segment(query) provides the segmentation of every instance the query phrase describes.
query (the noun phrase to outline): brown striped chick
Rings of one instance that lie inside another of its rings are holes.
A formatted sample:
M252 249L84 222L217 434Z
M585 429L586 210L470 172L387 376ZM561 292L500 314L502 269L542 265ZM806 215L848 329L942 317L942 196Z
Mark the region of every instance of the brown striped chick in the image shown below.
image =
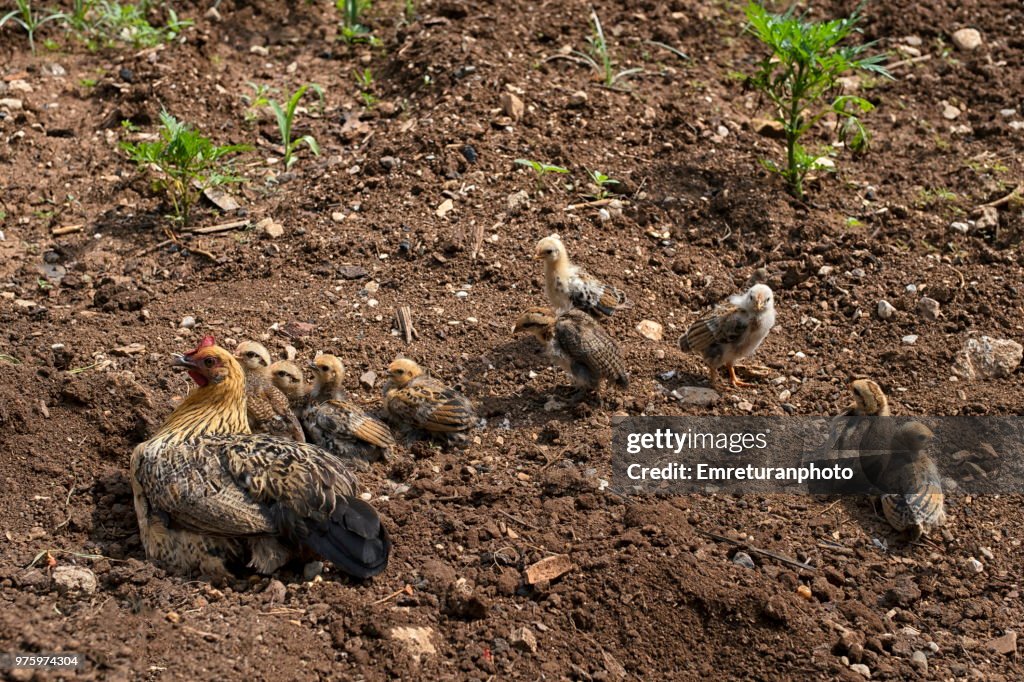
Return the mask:
M519 318L512 333L532 333L546 348L552 359L569 374L578 390L575 399L580 400L588 393L596 392L604 379L622 388L628 388L629 378L621 352L616 343L594 319L578 310L569 310L556 317L552 308L535 307L527 310Z
M737 378L734 367L736 362L753 354L764 340L775 323L775 314L773 294L770 288L763 284L756 284L743 294L731 296L727 304L719 306L709 315L691 325L678 341L681 351L699 353L709 365L711 385L715 388L718 384L718 370L723 367L727 368L733 387L749 386Z
M346 374L342 362L335 355L323 354L316 357L310 366L314 375L313 388L309 395L309 401L302 413L302 422L312 442L340 457L365 463L389 458L396 444L389 427L378 419L372 416L350 400L341 383Z
M622 291L610 285L605 284L571 263L564 245L556 233L538 241L534 258L544 261L545 291L552 307L559 313L575 308L594 316L609 316L626 306L626 297Z
M239 344L235 350L235 357L243 367L246 383L246 404L251 433L264 433L294 440L298 442L306 442L300 423L292 411L285 395L273 384L269 369L271 362L269 353L263 345L256 342L248 341Z
M465 396L426 374L420 366L412 360L399 357L388 366L389 381L384 385L384 408L390 421L404 431L422 432L449 442L464 442L469 431L476 425L477 419L473 405Z
M921 422L913 421L900 426L892 439L888 464L876 484L883 492L881 499L882 510L886 519L895 530L908 536L911 541L916 541L933 530L944 525L946 521L941 480L935 461L924 451L934 438L933 432Z
M305 379L303 372L295 363L282 359L271 364L269 368L272 383L285 395L294 414L301 420L302 414L309 401L309 395L311 388Z

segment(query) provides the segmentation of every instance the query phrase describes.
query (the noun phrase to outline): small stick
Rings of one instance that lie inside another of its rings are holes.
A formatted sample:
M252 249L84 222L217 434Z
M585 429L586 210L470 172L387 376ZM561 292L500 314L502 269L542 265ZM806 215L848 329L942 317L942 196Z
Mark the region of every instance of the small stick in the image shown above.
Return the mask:
M603 207L608 205L615 201L619 201L624 206L628 205L628 202L613 198L607 198L576 204L571 204L563 209L565 211L571 211L579 208L596 207Z
M853 555L854 551L851 549L841 545L834 543L819 542L817 545L819 548L834 552L843 555Z
M478 223L474 230L474 234L473 245L471 251L471 258L476 259L481 250L484 239L484 226L482 222L478 222ZM500 224L499 222L495 227Z
M161 249L175 242L171 239L166 239L152 246L146 248L140 251L136 255L136 257L140 257Z
M73 233L77 233L82 231L84 227L84 224L74 224L52 229L51 234L55 236L61 236Z
M540 532L540 528L521 519L509 513L502 510L496 510L501 514L513 521L514 521L526 527Z
M758 548L743 542L702 530L697 530L702 534L716 540L728 543L745 549L752 552L763 555L792 566L811 571L817 571L816 567L810 565L771 551Z
M1024 185L1020 184L1008 194L998 199L988 203L979 205L972 210L972 214L979 213L982 209L987 208L999 207L1008 203L1019 196Z
M210 226L194 228L186 231L193 234L206 235L248 227L250 223L248 220L237 220Z
M891 70L930 60L934 56L930 54L909 58L887 65L887 69Z
M413 324L411 309L409 306L400 306L396 312L396 324L399 331L406 343L410 343L415 339L420 338Z
M384 603L403 594L413 595L413 591L412 586L407 583L404 587L370 604L372 606Z

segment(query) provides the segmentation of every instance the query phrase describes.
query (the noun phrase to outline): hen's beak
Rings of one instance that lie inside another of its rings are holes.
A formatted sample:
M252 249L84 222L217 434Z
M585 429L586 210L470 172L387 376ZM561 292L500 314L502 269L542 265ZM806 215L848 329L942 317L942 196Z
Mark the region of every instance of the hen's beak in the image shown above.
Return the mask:
M181 368L189 370L198 370L201 368L195 362L185 355L178 354L173 357L171 364L172 368Z

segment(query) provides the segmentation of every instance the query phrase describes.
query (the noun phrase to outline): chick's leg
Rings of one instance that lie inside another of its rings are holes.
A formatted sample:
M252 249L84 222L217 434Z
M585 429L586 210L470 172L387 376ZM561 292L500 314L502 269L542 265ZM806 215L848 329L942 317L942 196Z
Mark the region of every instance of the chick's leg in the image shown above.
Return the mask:
M736 374L734 366L730 364L728 367L730 378L731 383L733 386L738 388L751 386L752 385L739 379Z

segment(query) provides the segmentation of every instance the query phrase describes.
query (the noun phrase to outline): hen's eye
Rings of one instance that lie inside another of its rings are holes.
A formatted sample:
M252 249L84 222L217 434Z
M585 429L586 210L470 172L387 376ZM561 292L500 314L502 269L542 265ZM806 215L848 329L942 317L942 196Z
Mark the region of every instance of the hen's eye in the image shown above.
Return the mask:
M213 367L216 361L212 358L206 358L204 361L204 366L209 367Z

